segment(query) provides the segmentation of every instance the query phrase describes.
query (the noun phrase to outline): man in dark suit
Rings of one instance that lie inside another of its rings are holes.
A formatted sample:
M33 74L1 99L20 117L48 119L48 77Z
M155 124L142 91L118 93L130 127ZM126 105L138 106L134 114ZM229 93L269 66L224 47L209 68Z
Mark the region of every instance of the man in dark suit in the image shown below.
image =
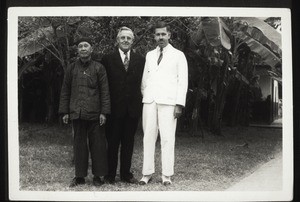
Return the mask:
M133 52L131 49L133 43L134 37L132 30L126 27L121 27L118 32L117 39L118 48L112 53L104 56L101 62L106 68L108 78L111 100L111 114L108 118L106 129L106 133L108 144L108 174L105 178L105 182L113 184L115 181L116 173L118 162L118 155L119 147L121 144L120 159L120 180L129 183L133 183L137 182L130 170L134 145L134 136L136 132L139 120L142 110L142 97L140 89L145 60L143 57Z

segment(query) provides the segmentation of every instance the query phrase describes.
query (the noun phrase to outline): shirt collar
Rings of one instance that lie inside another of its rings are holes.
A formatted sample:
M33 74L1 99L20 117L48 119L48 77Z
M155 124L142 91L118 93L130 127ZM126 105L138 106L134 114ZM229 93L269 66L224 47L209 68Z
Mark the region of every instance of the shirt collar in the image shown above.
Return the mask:
M118 47L119 52L122 57L125 57L125 55L124 51L123 51L119 48ZM132 50L128 50L127 53L128 58L130 55L130 51Z
M166 52L169 48L171 45L169 43L167 46L163 48L163 52ZM160 49L162 49L158 46L156 48L158 53L159 52L160 54Z

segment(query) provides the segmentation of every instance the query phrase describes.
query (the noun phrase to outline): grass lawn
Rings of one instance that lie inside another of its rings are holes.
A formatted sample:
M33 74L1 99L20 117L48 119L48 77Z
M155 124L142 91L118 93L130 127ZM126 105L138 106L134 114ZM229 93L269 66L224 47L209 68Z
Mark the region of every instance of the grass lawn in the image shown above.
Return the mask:
M229 187L241 179L246 174L253 171L260 165L270 160L282 150L282 130L269 128L239 127L234 128L224 127L222 132L224 136L214 136L205 132L203 141L201 136L192 136L182 133L177 134L176 138L175 157L175 174L173 177L173 184L168 187L164 187L161 183L160 143L157 141L156 154L156 172L153 176L154 178L152 182L145 186L133 185L121 182L120 183L117 175L117 183L114 185L105 184L101 187L97 188L92 185L92 177L90 169L85 185L74 188L68 188L69 184L74 175L74 167L71 162L72 156L72 138L70 126L54 126L48 127L38 124L21 124L19 128L20 156L20 190L43 191L221 191ZM140 128L136 136L132 167L135 176L138 180L142 175L143 142L142 144L143 135ZM245 145L246 142L248 146L237 146L240 145Z

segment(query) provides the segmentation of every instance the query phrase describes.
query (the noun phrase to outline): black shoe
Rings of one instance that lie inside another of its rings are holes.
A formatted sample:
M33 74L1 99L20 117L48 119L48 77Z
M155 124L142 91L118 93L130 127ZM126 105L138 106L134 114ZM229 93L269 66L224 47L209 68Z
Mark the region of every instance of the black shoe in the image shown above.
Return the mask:
M74 177L72 181L69 186L70 187L75 187L79 185L85 184L85 179L82 177Z
M104 183L101 179L100 177L95 176L93 179L93 185L97 187L98 187L104 184Z
M115 182L115 178L111 176L108 176L108 175L104 177L104 182L108 184L114 184Z
M133 177L129 178L121 178L121 181L132 184L136 184L138 181Z

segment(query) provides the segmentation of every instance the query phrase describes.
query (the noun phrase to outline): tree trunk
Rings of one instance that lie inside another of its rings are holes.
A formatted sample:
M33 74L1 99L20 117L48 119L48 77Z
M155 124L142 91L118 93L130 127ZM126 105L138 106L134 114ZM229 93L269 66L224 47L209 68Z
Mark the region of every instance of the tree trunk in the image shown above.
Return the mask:
M48 86L48 90L46 98L47 108L47 122L51 124L54 122L54 97L53 88L51 84L49 85Z
M215 109L213 115L211 129L212 132L217 135L221 135L221 131L222 115L223 110L225 102L226 92L227 91L226 87L222 84L219 85L222 85L218 87L216 99L215 105Z
M45 98L46 106L46 119L45 121L50 124L54 123L55 119L55 88L57 80L56 78L57 70L57 65L59 64L54 61L56 60L50 60L49 62L45 62L44 65L45 66L44 73L44 78L46 82L46 94Z
M208 106L208 120L207 122L208 128L212 129L212 127L213 123L212 125L214 115L215 107L216 103L215 105L215 97L213 93L213 92L210 91L208 94L207 100Z
M235 126L237 121L238 116L239 117L237 113L240 106L240 99L241 95L242 85L241 81L236 80L235 83L234 93L235 92L233 95L232 103L230 103L230 106L232 106L232 110L230 115L229 118L229 126Z
M228 85L226 82L227 79L228 81L227 69L228 71L228 66L227 64L221 66L219 72L220 72L217 78L217 87L216 98L215 107L212 119L211 128L210 128L212 133L218 135L222 135L221 133L222 115L225 103L226 93L227 93Z
M238 109L238 116L237 116L240 124L243 126L249 126L250 112L250 101L249 86L246 86L243 90L242 88L241 94L240 105Z

